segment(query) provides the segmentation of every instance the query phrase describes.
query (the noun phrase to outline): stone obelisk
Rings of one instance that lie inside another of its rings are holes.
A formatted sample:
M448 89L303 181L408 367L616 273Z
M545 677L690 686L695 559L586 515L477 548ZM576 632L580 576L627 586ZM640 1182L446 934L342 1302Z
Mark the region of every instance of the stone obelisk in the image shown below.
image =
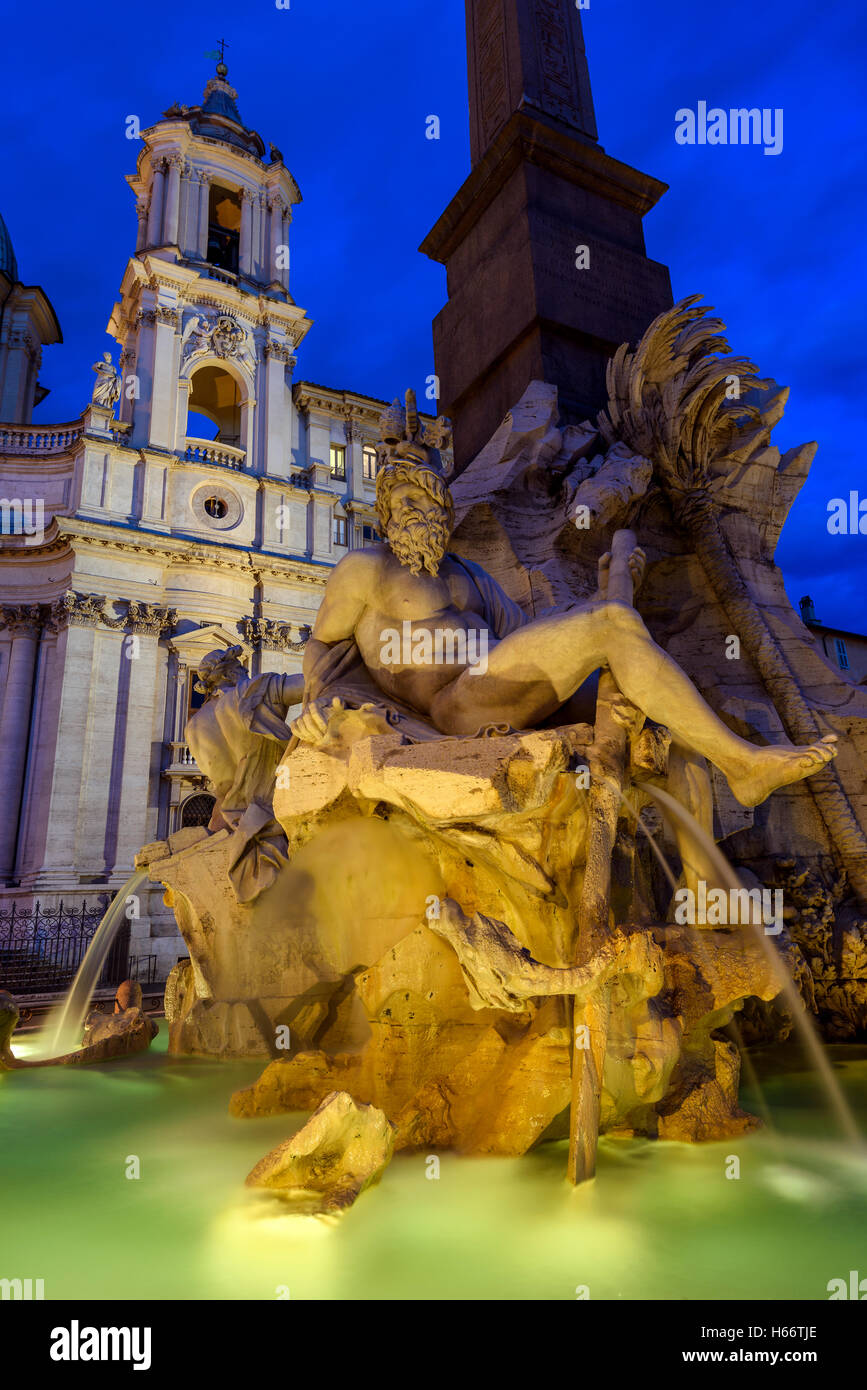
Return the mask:
M666 190L666 185L608 156L598 142L580 15L574 0L466 0L472 171L420 248L447 267L449 301L434 320L435 365L441 388L440 408L455 421L455 463L460 469L480 450L533 378L555 383L566 420L590 418L605 404L605 363L621 341L635 341L655 316L673 303L668 269L646 256L642 219Z

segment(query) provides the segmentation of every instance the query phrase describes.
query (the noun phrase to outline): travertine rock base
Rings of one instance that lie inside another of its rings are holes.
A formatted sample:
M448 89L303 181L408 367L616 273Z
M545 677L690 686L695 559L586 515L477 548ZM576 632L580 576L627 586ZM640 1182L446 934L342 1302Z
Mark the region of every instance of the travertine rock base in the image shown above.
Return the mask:
M325 1214L342 1210L351 1205L362 1191L376 1182L391 1159L394 1149L394 1130L384 1114L372 1106L357 1105L346 1092L334 1092L326 1097L304 1127L289 1140L275 1148L258 1163L245 1180L248 1187L266 1188L287 1202L293 1212L308 1215Z
M570 1099L570 1029L568 1000L531 1001L522 1014L472 1009L456 958L444 942L421 926L355 981L371 1028L371 1040L361 1054L331 1056L319 1049L270 1063L257 1083L233 1095L230 1113L245 1118L311 1109L336 1087L382 1109L395 1124L397 1148L453 1147L468 1153L522 1154L543 1137L565 1137L565 1115ZM754 941L738 931L691 931L685 928L660 928L652 933L664 954L664 982L655 997L612 1008L601 1108L601 1131L705 1141L741 1131L752 1123L737 1104L739 1058L733 1046L715 1036L749 994L769 1000L779 992L781 982Z

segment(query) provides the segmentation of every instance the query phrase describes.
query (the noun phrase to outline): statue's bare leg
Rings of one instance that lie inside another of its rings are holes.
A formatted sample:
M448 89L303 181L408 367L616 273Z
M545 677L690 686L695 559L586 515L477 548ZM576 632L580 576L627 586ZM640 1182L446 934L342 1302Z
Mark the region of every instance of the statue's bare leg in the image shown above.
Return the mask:
M637 611L625 604L600 600L566 613L539 619L490 645L486 671L470 668L434 696L430 715L441 732L468 736L489 724L509 724L517 729L534 727L566 701L593 671L607 665L624 695L647 716L670 728L677 741L717 765L742 805L754 806L780 787L813 774L835 756L834 735L809 746L758 747L739 737L715 715L678 664L654 643Z

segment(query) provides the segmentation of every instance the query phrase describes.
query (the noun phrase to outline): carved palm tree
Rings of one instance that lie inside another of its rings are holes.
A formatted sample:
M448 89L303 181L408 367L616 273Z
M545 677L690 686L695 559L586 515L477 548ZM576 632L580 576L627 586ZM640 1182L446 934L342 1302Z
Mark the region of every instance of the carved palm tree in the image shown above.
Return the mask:
M609 446L619 440L654 463L653 485L668 497L675 519L686 531L715 593L772 698L790 738L796 743L811 743L823 732L777 639L752 596L720 524L720 506L716 496L735 467L744 466L767 447L772 428L781 415L786 393L777 390L762 409L755 403L771 384L758 379L753 362L730 356L722 321L706 317L709 310L693 295L658 317L650 326L634 352L622 344L607 366L608 404L597 423ZM830 836L839 853L862 908L867 907L867 842L833 764L807 782Z

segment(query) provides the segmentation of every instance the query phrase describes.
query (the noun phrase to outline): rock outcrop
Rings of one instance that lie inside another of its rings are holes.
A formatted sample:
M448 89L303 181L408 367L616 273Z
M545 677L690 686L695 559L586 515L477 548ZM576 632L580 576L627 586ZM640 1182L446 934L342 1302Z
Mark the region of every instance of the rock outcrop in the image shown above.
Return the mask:
M452 1147L466 1153L520 1155L543 1138L564 1137L571 1090L571 998L530 999L519 1011L476 1007L455 954L442 938L422 925L354 981L369 1022L372 1038L360 1053L330 1056L320 1048L270 1063L256 1083L234 1094L230 1113L245 1118L308 1110L337 1088L382 1109L396 1127L396 1148ZM753 1122L738 1107L739 1056L732 1043L719 1035L750 994L769 1000L780 992L781 978L751 934L735 930L659 929L647 934L662 963L658 979L649 971L618 984L604 1067L600 1121L601 1132L706 1140L740 1132Z
M264 1188L280 1197L294 1213L308 1215L330 1214L348 1209L365 1189L378 1181L394 1152L394 1129L384 1114L373 1106L356 1103L345 1091L329 1093L300 1131L266 1155L247 1176L246 1185L253 1188Z

